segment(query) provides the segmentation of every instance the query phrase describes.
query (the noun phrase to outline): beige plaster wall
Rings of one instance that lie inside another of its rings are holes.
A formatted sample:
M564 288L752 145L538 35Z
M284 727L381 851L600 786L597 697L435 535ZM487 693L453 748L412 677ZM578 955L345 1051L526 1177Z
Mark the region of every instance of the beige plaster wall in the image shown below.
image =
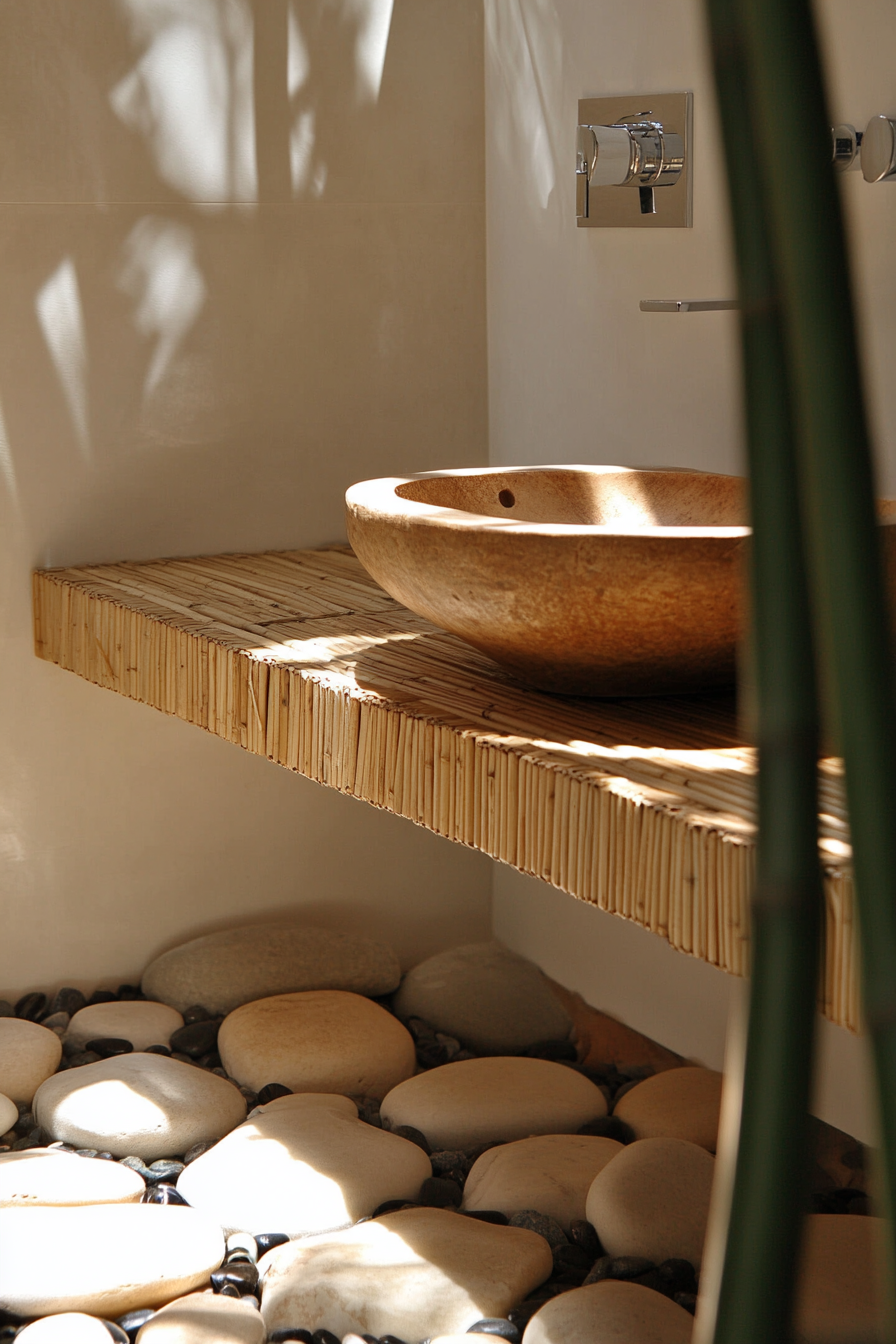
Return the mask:
M31 651L29 573L33 565L312 545L343 536L341 494L354 479L486 459L482 14L478 0L4 0L0 4L0 875L0 991L136 977L149 956L182 937L223 923L301 906L323 921L386 931L407 961L489 926L488 861L356 804L37 661Z
M485 0L490 456L493 463L587 462L675 465L737 473L741 463L738 357L734 316L729 313L674 315L640 313L642 298L722 298L734 294L725 190L700 0ZM494 927L498 935L569 982L589 999L684 1053L718 1066L722 1059L731 983L724 975L672 951L654 937L503 868L496 874ZM587 96L684 90L694 90L694 228L688 231L578 230L575 225L574 164L577 99ZM868 186L858 172L844 178L881 492L896 492L896 382L890 372L896 340L895 185ZM822 1L817 5L828 55L832 117L863 127L873 114L896 115L891 54L896 44L896 9L888 0ZM822 1068L816 1099L817 1114L864 1138L874 1137L861 1040L820 1022Z

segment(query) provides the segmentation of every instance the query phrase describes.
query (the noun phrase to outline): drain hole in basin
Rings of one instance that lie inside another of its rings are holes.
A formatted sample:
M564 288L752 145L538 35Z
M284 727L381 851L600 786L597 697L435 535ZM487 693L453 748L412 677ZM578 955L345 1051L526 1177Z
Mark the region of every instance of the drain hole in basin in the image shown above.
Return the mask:
M501 505L507 508L513 507L516 501L513 492L508 489L501 489L498 494L498 499Z

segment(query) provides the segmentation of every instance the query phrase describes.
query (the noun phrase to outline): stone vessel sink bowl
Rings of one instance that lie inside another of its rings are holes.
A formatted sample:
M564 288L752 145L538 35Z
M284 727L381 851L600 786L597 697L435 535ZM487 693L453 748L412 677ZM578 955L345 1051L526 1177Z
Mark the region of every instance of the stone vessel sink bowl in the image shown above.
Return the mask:
M367 481L352 486L346 494L348 537L358 557L375 580L399 602L478 648L527 685L549 691L590 696L626 696L682 692L734 682L741 613L743 555L748 536L744 481L735 477L698 472L604 466L548 466L527 468L473 468Z

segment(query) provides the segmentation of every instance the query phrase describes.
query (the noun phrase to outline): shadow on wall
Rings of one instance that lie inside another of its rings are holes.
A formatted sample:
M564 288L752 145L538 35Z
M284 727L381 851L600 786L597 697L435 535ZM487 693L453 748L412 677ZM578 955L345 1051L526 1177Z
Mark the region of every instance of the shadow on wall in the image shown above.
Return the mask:
M316 543L342 534L342 491L353 478L481 460L485 453L484 288L481 236L481 95L480 7L438 0L78 0L13 0L0 8L0 121L7 149L0 170L0 267L5 295L0 325L0 486L28 532L38 563ZM466 81L453 98L458 69Z

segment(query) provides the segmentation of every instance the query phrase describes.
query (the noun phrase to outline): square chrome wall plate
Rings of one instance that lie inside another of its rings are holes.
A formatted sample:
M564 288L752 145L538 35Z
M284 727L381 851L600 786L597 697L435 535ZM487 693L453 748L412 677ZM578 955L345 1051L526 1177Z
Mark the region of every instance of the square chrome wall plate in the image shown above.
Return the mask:
M585 228L688 228L692 226L692 175L693 97L691 92L662 94L642 94L580 99L578 105L579 139L581 147L583 134L595 148L593 161L584 163L580 147L577 171L577 226ZM675 181L664 180L665 173L655 173L657 185L642 186L651 168L633 158L628 180L619 185L601 185L599 145L601 127L608 131L607 139L616 154L620 128L629 129L636 159L641 153L639 143L657 139L662 146L663 136L680 147L677 151L683 161Z

